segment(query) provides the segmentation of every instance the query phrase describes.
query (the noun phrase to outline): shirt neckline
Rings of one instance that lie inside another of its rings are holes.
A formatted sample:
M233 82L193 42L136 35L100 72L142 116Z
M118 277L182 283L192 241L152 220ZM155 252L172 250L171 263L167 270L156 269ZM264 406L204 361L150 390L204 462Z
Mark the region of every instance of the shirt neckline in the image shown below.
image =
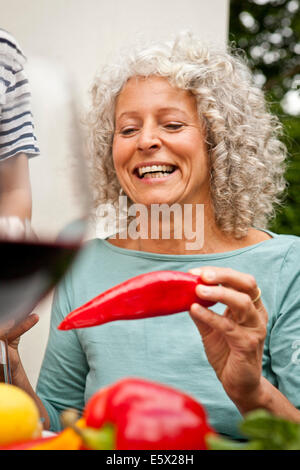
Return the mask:
M129 249L116 246L110 243L107 239L108 237L104 239L100 239L103 244L111 250L120 254L136 257L165 260L174 260L178 261L191 260L189 261L198 260L206 260L223 259L232 257L237 256L243 253L257 248L262 246L263 244L272 242L276 238L279 236L279 235L270 231L266 229L258 229L264 232L269 234L271 238L252 245L234 250L221 253L199 254L184 255L176 254L168 254L149 252Z

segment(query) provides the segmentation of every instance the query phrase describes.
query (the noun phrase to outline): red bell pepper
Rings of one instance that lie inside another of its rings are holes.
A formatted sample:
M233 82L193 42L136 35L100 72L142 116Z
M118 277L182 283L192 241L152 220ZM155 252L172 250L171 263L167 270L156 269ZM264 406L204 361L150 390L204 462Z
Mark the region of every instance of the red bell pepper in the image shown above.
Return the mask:
M198 284L204 284L200 276L189 273L176 271L156 271L134 277L107 290L68 314L58 327L58 329L63 330L96 326L109 322L119 320L139 319L164 315L168 315L181 312L188 310L193 303L201 303L204 307L213 306L213 302L202 300L195 294L195 289Z
M86 406L83 415L89 428L101 430L113 426L115 433L114 442L110 449L123 450L207 450L206 438L216 433L208 422L205 410L201 404L187 394L168 386L142 379L126 378L97 392L91 397Z

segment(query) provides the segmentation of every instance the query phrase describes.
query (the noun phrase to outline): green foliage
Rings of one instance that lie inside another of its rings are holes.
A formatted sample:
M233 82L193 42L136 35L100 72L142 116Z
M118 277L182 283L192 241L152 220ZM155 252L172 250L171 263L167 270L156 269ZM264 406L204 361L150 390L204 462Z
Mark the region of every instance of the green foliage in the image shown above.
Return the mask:
M208 436L207 443L209 450L300 450L300 424L273 415L267 411L259 409L247 414L240 424L240 429L246 439L245 442L238 442L219 436Z
M269 228L278 233L294 234L300 236L300 114L298 105L298 112L292 107L286 105L288 97L299 92L300 84L300 9L299 0L230 0L229 42L245 52L250 66L258 83L265 91L270 110L279 117L284 129L284 134L282 138L288 150L289 156L286 176L288 187L283 206Z

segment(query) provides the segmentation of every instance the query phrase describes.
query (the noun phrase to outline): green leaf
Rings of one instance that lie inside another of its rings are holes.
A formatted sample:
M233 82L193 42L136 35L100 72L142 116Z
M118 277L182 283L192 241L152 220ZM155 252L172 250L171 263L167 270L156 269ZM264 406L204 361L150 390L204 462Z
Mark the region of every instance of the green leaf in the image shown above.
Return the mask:
M207 437L207 445L210 450L300 450L300 424L276 416L262 409L258 409L247 414L239 426L241 431L248 440L242 443L219 436L212 435Z
M294 46L299 42L300 32L300 20L299 9L289 10L289 0L257 2L253 0L230 0L229 29L229 42L233 42L244 51L252 72L263 74L266 79L263 89L265 90L269 108L278 116L284 127L284 134L282 138L294 163L298 163L300 159L300 117L289 114L282 109L280 96L296 86L296 78L299 73L299 57ZM271 221L268 228L272 231L282 234L291 234L300 236L300 222L299 199L294 195L299 194L300 173L298 165L287 172L286 176L289 183L288 198L285 204L286 208L277 211L276 218ZM246 11L251 14L260 28L249 31L240 20L241 13ZM269 62L265 61L266 53L271 53L279 54L279 60ZM274 44L271 40L273 33L281 34L281 38L279 44ZM258 47L261 52L260 56L253 58L253 49ZM283 34L286 28L289 28L289 34Z
M262 449L271 450L279 450L300 449L300 424L273 415L264 410L256 410L246 415L240 426L241 431L252 443L256 441L260 443Z

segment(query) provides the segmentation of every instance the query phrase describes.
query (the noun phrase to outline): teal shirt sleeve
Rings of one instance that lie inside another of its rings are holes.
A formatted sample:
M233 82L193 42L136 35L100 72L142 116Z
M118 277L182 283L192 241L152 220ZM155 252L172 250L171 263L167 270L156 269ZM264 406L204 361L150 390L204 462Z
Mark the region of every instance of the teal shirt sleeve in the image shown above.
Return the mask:
M271 366L276 377L278 389L287 397L294 406L300 409L300 302L300 241L296 240L291 246L286 255L283 261L279 278L280 285L277 290L277 314L271 331L270 340Z
M88 365L85 356L78 338L76 330L66 331L61 331L56 328L62 320L71 310L71 303L69 298L70 290L68 286L68 280L64 279L55 291L52 307L51 316L51 323L48 342L37 385L36 391L46 408L50 418L51 426L51 431L58 431L61 429L60 414L65 408L75 408L82 412L84 405L85 379L88 372Z

